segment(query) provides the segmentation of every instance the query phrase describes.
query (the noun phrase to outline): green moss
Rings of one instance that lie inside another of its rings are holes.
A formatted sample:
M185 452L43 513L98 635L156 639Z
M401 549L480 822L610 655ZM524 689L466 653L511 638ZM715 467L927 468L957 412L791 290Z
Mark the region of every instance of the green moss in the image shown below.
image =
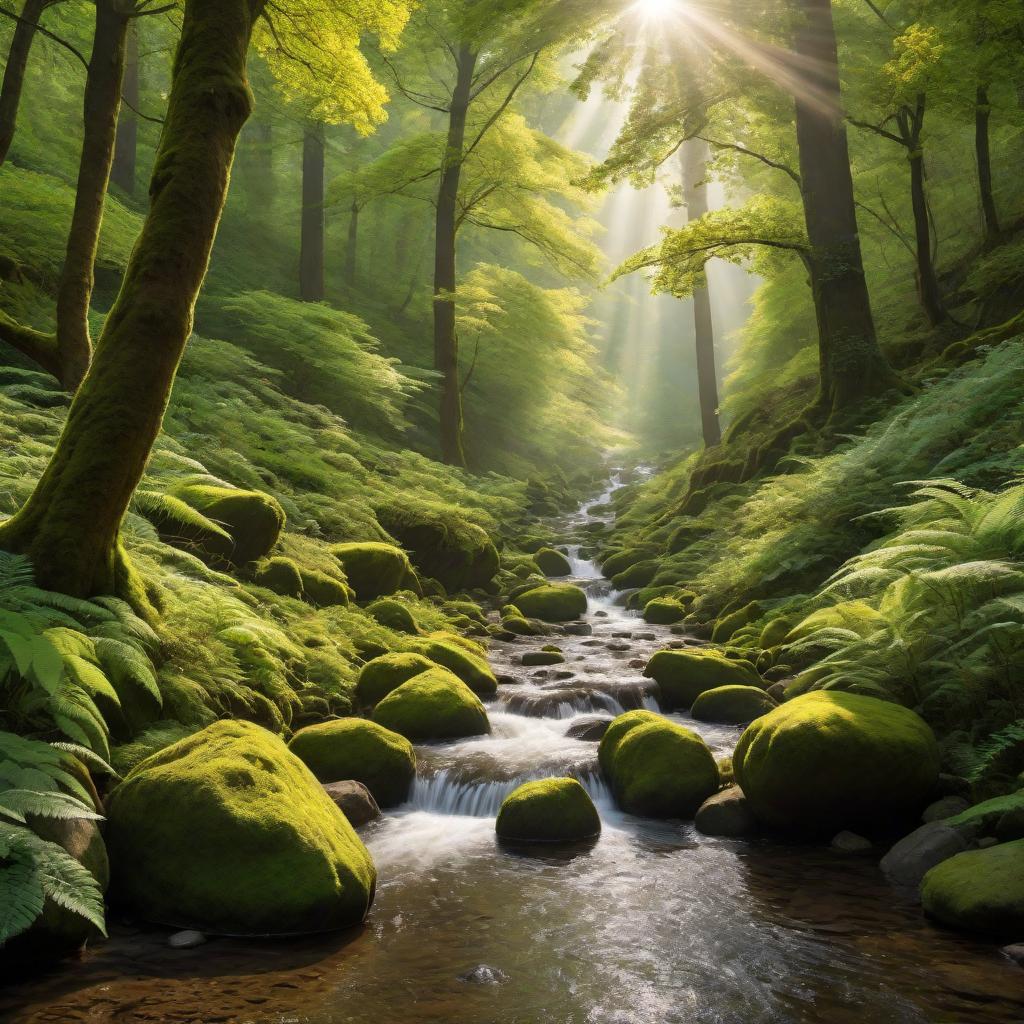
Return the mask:
M346 584L341 580L318 570L299 569L304 598L310 603L318 607L324 608L338 606L349 606L352 596L352 592Z
M780 617L771 620L766 624L760 634L758 645L762 650L768 650L781 645L796 624L793 619L786 617Z
M610 777L612 760L620 742L631 730L639 726L662 721L662 716L647 710L637 709L618 716L612 721L603 735L598 750L598 756L599 764L606 777Z
M415 776L416 760L412 746L407 739L371 721L354 717L321 723L299 730L288 744L291 751L302 760L321 783L354 780L367 786L380 807L396 806L406 799Z
M538 630L531 622L520 616L515 616L503 619L502 625L505 630L518 636L537 636Z
M561 652L553 651L542 650L524 653L521 658L521 664L526 667L547 666L565 663L565 657Z
M606 759L609 763L608 779L620 807L627 812L643 816L688 818L720 787L717 763L705 742L695 733L666 719L637 722L620 737Z
M926 723L911 710L876 698L823 690L792 699L752 723L743 734L733 755L736 777L758 818L770 825L824 831L848 827L876 828L916 816L932 794L940 770L936 740Z
M233 565L242 565L266 557L275 545L285 524L285 513L279 502L271 496L258 491L243 490L205 484L191 484L176 489L172 494L225 529L230 536L230 540L204 532L193 536L186 526L182 540L194 542L202 552L216 560L223 560Z
M415 742L455 739L489 733L490 725L486 711L479 699L456 675L444 668L436 667L405 682L381 701L373 712L373 720Z
M714 723L744 725L773 709L777 703L762 688L738 685L729 685L705 691L698 696L692 705L691 714L695 720Z
M413 645L415 651L452 672L478 696L491 696L497 692L497 680L485 658L475 650L458 643L459 638L445 639L438 637L429 637Z
M664 705L670 709L689 708L702 692L724 686L761 686L761 678L749 662L728 658L722 653L712 649L666 650L657 652L649 661L643 673L658 683Z
M588 604L586 595L578 586L564 584L548 584L530 589L516 596L516 603L524 615L547 622L568 622L579 618L586 612Z
M644 620L650 624L670 625L680 622L686 615L686 608L681 602L674 598L665 596L650 600L643 609Z
M661 565L656 560L647 560L634 564L611 578L615 589L622 590L649 586L653 581Z
M1014 793L1007 794L981 802L946 820L947 824L955 827L976 826L980 833L989 835L994 834L998 823L1005 813L1024 811L1024 789Z
M487 616L479 605L471 600L447 600L442 606L443 611L448 615L465 617L479 625L487 625Z
M652 545L651 546L633 547L616 552L607 557L601 564L602 573L605 577L610 579L636 564L647 559L658 553L658 549Z
M522 612L513 604L506 604L501 611L501 619L514 618L523 618Z
M764 614L764 607L759 602L751 602L746 605L719 619L712 634L712 640L717 643L726 643L743 627L756 620Z
M393 545L377 542L354 542L331 546L331 551L341 564L351 587L360 601L369 601L375 598L390 595L403 588L412 575L412 568L406 553Z
M1024 931L1024 839L983 849L966 851L950 858L933 867L924 877L921 888L921 898L926 913L946 925L981 933L992 938L1018 939Z
M373 659L362 668L357 679L355 691L359 704L366 708L372 707L394 690L413 677L434 667L434 663L422 654L410 653L391 653Z
M418 634L420 630L409 606L401 601L389 598L385 598L376 601L369 605L366 610L376 621L390 629L403 633Z
M222 720L144 760L114 791L108 805L107 842L118 896L138 917L167 925L227 934L283 934L320 931L351 926L363 920L373 899L376 874L371 858L352 828L304 764L274 735L250 723Z
M600 834L601 824L599 815L588 793L575 778L552 778L525 783L513 791L503 802L496 820L496 834L503 839L531 842L576 842L592 838Z
M538 550L533 557L537 566L544 575L551 578L567 577L571 575L571 565L568 558L561 552L548 546Z
M283 596L302 598L304 591L302 576L294 561L288 558L280 557L274 557L258 565L253 575L253 582L258 586L263 587Z

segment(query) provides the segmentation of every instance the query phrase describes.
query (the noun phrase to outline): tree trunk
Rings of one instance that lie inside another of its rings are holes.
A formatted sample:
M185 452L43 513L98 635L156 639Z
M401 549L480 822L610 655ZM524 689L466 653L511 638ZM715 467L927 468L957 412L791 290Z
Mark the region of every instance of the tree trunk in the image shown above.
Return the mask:
M67 242L65 259L58 285L56 314L57 328L57 345L61 361L61 382L68 391L75 391L88 367L92 350L88 316L94 281L94 267L113 157L123 77L128 19L118 9L117 0L95 0L95 34L85 87L83 117L83 138L74 208Z
M975 147L978 170L979 189L984 225L984 240L987 248L997 244L1001 236L1001 231L993 191L989 132L990 108L987 86L979 86L976 93L975 116Z
M350 209L350 215L347 238L344 271L344 281L350 288L355 286L356 280L358 245L358 232L360 209L357 199L353 199Z
M205 274L225 198L237 136L252 106L246 75L246 57L253 25L265 0L186 0L181 36L174 64L168 108L150 187L151 207L128 264L121 291L106 321L91 368L72 403L67 422L50 461L29 500L13 518L0 526L0 548L29 555L41 586L78 596L117 593L144 612L152 610L119 541L120 525L159 432L175 375L192 328L194 305Z
M803 204L810 247L809 265L819 338L820 390L816 411L830 419L867 397L885 392L896 381L879 348L871 311L857 227L852 178L840 89L836 40L830 0L798 0L805 20L795 33L795 50L802 59L803 85L796 94L796 120Z
M311 123L306 126L303 138L301 236L300 247L300 296L303 301L314 302L323 301L325 292L324 254L325 236L325 207L324 203L325 173L324 128L323 123Z
M451 101L445 156L440 178L436 216L434 286L434 346L435 368L442 376L440 403L440 438L442 459L447 465L466 466L462 440L463 420L456 315L455 293L457 284L456 241L458 226L457 204L464 156L466 125L477 55L464 44L458 53L456 82Z
M13 34L0 90L0 167L5 161L15 134L17 118L30 51L34 41L39 20L43 12L53 0L25 0L20 16L21 20L15 23Z
M119 114L113 165L111 175L112 182L128 195L132 197L135 193L137 164L138 119L136 113L140 106L139 32L137 19L133 19L128 29L125 70L122 93L123 103Z
M692 298L694 316L698 391L704 444L706 448L716 447L722 440L718 411L719 405L714 336L709 287L694 289ZM708 212L707 189L705 179L709 148L707 143L697 139L691 139L683 146L683 183L688 221L696 221Z
M912 206L915 230L916 271L919 299L930 326L938 326L947 319L933 262L931 233L925 183L926 178L921 134L925 107L924 96L918 96L915 111L906 111L901 122L907 147L910 169Z

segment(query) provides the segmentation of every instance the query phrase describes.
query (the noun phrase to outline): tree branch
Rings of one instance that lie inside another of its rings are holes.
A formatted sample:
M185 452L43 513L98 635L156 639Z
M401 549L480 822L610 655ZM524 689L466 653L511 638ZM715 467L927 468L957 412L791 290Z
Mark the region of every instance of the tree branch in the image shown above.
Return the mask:
M762 154L737 144L723 142L709 138L703 135L697 135L693 138L698 138L715 148L731 150L753 158L774 169L781 171L793 180L798 186L802 184L800 175L792 168L778 161L773 160Z
M467 149L463 153L461 158L463 162L476 148L487 133L509 106L518 91L531 75L539 59L541 51L537 50L533 55L528 67L510 89L501 103L487 120Z

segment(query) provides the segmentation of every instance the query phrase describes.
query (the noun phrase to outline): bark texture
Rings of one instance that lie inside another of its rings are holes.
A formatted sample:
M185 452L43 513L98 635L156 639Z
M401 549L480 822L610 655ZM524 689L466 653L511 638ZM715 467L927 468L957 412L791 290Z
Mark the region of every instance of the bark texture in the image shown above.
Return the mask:
M128 30L124 76L122 92L123 102L119 113L111 181L129 196L134 195L136 186L137 163L138 123L136 112L140 107L141 89L139 58L139 40L138 19L133 19Z
M303 301L316 302L323 301L325 292L324 252L325 240L325 208L324 201L325 177L324 127L322 123L311 123L306 126L303 137L301 238L300 247L300 296Z

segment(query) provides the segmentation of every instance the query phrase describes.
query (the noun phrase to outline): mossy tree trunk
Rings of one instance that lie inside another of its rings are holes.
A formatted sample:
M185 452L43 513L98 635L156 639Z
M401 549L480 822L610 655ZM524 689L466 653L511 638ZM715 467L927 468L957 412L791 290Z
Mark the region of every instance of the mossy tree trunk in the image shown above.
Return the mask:
M984 239L987 247L992 247L1000 241L1001 230L994 197L991 159L989 126L991 109L987 86L979 85L976 92L975 111L975 149L978 172L979 192L984 224Z
M458 52L456 84L452 94L445 153L440 178L436 214L434 286L434 364L441 377L441 391L439 408L441 452L444 463L464 467L462 389L459 371L459 352L456 317L458 199L464 156L466 127L478 54L464 44Z
M0 548L29 555L42 586L79 596L119 593L145 612L149 606L119 542L120 525L159 432L177 369L192 329L194 307L207 267L226 193L237 136L252 107L246 75L246 58L254 22L265 0L186 0L181 37L174 62L168 109L150 187L151 207L128 265L121 291L106 321L92 365L75 398L53 456L28 501L13 518L0 526Z
M141 94L141 83L139 59L139 29L137 20L133 20L129 27L127 41L124 77L122 92L123 102L119 113L113 163L110 180L129 196L135 194L137 167L138 120L136 112L140 108Z
M350 287L354 287L356 281L358 249L358 235L360 211L360 206L358 200L354 198L351 204L346 245L344 268L344 282Z
M796 28L794 43L800 62L801 85L796 95L796 120L802 198L810 247L809 265L819 338L820 390L815 415L830 420L855 406L864 399L887 391L897 382L878 345L865 275L856 219L852 178L840 87L836 38L830 0L798 0L802 21Z
M706 449L721 444L721 431L718 410L719 400L714 336L709 285L694 290L692 299L694 315L697 379L703 438ZM688 222L698 220L708 212L707 187L705 179L709 148L704 140L690 139L683 148L684 197L686 202Z
M325 294L324 252L325 240L325 169L324 124L317 122L306 124L303 136L301 234L300 247L300 296L304 302L322 302Z
M25 0L18 19L15 24L0 89L0 167L5 162L15 135L17 119L29 55L37 33L37 28L43 12L58 0Z

